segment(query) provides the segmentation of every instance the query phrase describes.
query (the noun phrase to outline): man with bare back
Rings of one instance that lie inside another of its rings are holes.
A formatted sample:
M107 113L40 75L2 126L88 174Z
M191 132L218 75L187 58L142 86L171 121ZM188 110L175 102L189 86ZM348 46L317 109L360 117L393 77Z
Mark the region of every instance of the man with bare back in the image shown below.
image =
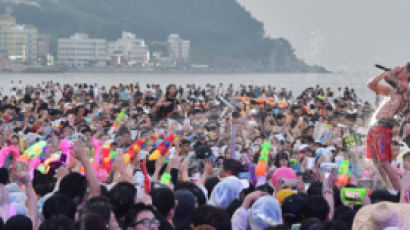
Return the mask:
M410 63L400 67L396 67L388 71L376 76L368 82L368 88L369 88L378 94L385 96L384 102L378 108L375 113L373 121L368 131L366 149L367 158L372 159L383 180L389 188L391 185L396 190L400 190L400 184L398 175L391 166L392 157L391 144L393 134L392 129L396 122L393 117L406 105L408 95L410 92L408 85L410 78ZM379 84L383 79L391 86Z

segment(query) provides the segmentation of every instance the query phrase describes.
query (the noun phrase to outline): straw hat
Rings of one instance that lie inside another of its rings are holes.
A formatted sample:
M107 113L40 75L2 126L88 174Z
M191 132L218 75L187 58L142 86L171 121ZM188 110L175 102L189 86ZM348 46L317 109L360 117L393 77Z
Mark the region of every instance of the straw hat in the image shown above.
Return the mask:
M399 229L408 229L410 225L410 218L408 218L410 215L410 205L406 204L401 204L386 202L381 202L379 203L362 207L356 215L353 224L353 230L381 230L385 229L389 227L395 227Z

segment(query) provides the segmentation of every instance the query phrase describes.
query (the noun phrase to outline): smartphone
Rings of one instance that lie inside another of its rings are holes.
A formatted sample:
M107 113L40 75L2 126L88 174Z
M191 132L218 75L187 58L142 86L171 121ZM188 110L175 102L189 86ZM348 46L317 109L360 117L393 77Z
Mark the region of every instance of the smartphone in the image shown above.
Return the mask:
M283 186L290 187L292 188L297 186L298 182L298 180L294 179L282 179L282 181L281 181Z
M250 173L248 172L242 172L238 174L238 177L241 179L249 179L250 177Z
M212 164L214 161L214 155L212 153L209 159Z
M307 160L307 168L309 169L313 169L315 161L315 158L312 157L308 157Z

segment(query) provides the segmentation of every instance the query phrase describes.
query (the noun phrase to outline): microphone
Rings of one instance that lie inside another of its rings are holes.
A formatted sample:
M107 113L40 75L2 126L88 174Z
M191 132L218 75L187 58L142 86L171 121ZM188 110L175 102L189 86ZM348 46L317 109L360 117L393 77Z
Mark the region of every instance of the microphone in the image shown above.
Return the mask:
M375 67L381 69L385 71L389 71L392 69L379 64L375 64Z

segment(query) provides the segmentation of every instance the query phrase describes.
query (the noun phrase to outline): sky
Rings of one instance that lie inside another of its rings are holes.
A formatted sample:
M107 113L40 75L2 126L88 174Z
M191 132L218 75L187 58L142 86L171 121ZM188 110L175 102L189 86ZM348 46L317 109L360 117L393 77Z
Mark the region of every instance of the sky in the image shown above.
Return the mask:
M322 65L333 71L354 72L374 72L378 71L373 67L376 63L388 66L402 65L410 61L410 0L341 0L337 1L331 0L236 0L241 4L258 20L264 23L267 36L274 38L282 37L288 39L291 43L297 56L309 64Z

